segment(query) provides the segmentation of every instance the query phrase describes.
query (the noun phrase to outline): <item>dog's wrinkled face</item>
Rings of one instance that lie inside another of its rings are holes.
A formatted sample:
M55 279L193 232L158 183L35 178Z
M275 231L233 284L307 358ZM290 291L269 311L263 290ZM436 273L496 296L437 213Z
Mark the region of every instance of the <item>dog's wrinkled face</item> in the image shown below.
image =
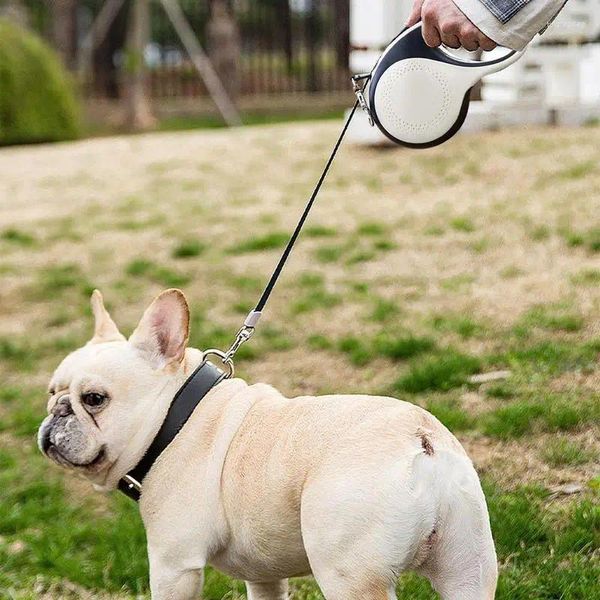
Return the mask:
M92 297L92 306L95 318L95 334L90 342L65 358L53 375L49 387L48 415L40 427L38 437L40 449L50 458L63 467L79 470L98 485L104 485L110 470L117 461L126 462L127 454L136 452L153 429L160 401L180 385L182 376L181 370L189 328L189 311L183 294L177 290L168 290L159 296L147 310L132 336L127 341L120 333L104 307L100 293L96 291Z

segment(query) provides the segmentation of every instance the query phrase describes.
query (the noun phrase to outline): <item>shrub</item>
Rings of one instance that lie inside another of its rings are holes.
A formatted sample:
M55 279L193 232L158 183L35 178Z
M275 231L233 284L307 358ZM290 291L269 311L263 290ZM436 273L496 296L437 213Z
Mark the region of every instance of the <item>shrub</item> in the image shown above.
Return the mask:
M79 133L79 110L70 80L59 60L49 48L35 35L19 28L0 18L0 145L58 141L76 138Z

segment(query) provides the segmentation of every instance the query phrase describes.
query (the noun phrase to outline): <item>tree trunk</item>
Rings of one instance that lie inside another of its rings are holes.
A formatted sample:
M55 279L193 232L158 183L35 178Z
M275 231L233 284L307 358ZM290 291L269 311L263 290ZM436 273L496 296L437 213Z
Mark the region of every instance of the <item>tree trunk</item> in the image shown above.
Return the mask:
M147 91L147 71L144 56L144 51L150 39L150 7L149 0L133 0L133 4L129 19L127 42L124 65L124 90L123 99L125 106L125 125L130 129L138 130L152 127L156 122L152 113Z
M78 36L77 25L77 13L79 0L52 0L48 2L50 7L51 15L51 38L54 47L61 56L65 65L71 70L76 67L77 55L77 40Z
M336 49L337 65L344 69L349 69L350 39L350 0L335 0L334 7L335 13Z
M126 42L128 18L131 11L129 7L130 2L125 2L122 8L114 18L111 23L107 33L93 50L93 91L102 97L111 98L120 98L122 92L119 77L119 72L114 59L118 51L122 50Z
M207 27L208 39L208 54L212 64L229 96L233 101L238 96L240 88L239 73L239 66L241 50L239 32L235 18L226 0L212 0L211 5L210 19Z
M292 13L289 0L278 2L277 7L277 15L278 21L277 26L281 29L282 43L286 59L288 74L291 74L293 65L294 54L293 49Z
M306 17L305 26L306 38L308 57L307 87L309 92L317 92L319 89L319 82L317 66L318 56L318 34L319 20L317 0L310 0L309 11Z
M5 2L0 5L0 15L17 24L24 27L28 26L29 22L27 9L21 0L5 0Z

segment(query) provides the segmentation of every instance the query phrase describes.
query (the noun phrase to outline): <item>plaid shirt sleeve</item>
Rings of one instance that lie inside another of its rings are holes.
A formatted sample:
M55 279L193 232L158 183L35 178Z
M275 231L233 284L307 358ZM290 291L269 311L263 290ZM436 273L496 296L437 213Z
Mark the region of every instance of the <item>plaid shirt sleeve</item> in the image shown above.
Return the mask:
M496 18L503 23L506 23L527 5L531 0L480 0Z
M523 49L533 38L538 33L543 32L561 10L567 4L567 0L453 0L462 13L487 36L500 45L517 50Z

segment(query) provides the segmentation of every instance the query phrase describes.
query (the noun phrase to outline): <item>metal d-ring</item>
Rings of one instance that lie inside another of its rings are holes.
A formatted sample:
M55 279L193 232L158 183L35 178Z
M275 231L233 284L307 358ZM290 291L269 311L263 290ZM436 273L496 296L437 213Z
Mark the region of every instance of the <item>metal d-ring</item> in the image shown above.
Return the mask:
M232 358L228 354L217 349L209 349L204 352L204 359L206 360L208 356L217 356L220 360L220 361L227 369L224 376L225 379L229 379L234 376L235 370Z

